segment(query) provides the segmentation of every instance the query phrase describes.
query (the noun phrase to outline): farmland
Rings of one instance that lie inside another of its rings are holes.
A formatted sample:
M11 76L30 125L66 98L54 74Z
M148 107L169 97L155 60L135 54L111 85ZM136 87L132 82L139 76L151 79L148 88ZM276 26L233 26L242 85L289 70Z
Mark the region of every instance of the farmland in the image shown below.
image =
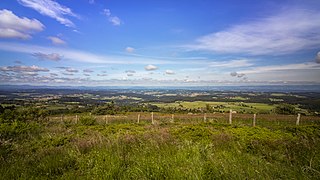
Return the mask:
M41 90L2 91L0 121L0 179L164 179L316 179L320 174L320 120L317 104L320 93L300 92L296 93L272 92L235 92L176 90L129 90L107 91L77 90ZM286 104L276 101L270 101L271 97L284 100ZM301 114L299 125L297 125L297 113ZM232 108L232 123L228 122ZM253 114L256 114L255 126L253 126Z

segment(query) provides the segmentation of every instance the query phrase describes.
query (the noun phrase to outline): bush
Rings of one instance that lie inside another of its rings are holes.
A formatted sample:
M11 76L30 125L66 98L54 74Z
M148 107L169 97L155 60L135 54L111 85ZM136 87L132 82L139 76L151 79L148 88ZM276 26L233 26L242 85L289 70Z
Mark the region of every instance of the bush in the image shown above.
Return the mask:
M296 113L295 108L293 105L289 104L280 104L275 108L274 112L275 110L275 113L279 114L283 114L287 115L294 114Z
M80 117L80 123L83 125L87 125L88 126L97 124L96 123L96 119L92 116L84 116Z
M16 121L23 122L39 122L47 119L48 113L44 110L38 108L30 107L26 107L28 108L12 109L5 109L2 114L1 112L0 118L0 122L3 123L12 123Z

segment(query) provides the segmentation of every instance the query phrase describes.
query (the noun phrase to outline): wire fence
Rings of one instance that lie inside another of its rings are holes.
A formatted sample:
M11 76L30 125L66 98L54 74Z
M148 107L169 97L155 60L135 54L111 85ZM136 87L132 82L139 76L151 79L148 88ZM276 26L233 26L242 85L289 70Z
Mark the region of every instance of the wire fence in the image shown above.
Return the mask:
M136 123L148 123L152 124L171 123L195 123L208 122L220 124L247 125L245 126L260 126L265 127L280 126L303 125L320 125L320 116L311 116L289 115L267 114L248 114L226 113L221 113L187 114L175 114L153 113L132 113L134 112L121 115L88 115L96 120L97 124L104 125L102 124ZM55 116L49 117L50 121L59 122L66 122L74 124L80 123L80 118L83 116L89 116L86 114L78 114L76 115L65 115Z

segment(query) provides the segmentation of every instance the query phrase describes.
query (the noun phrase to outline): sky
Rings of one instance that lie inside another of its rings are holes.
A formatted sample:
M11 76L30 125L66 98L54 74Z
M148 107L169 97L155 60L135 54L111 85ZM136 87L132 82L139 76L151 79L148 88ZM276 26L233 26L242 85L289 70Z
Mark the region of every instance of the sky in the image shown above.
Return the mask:
M222 1L202 0L137 0L133 1L123 0L0 0L0 84L18 85L81 86L191 86L293 84L320 84L320 0L226 0Z

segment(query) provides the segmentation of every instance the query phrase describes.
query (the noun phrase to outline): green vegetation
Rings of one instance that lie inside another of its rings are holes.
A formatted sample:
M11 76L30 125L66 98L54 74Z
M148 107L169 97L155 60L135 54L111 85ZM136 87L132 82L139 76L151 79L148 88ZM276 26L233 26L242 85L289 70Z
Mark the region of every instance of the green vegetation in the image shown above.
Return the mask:
M275 109L275 113L280 114L295 114L296 112L295 107L293 105L287 104L281 104L277 105Z
M214 123L199 121L176 121L172 124L167 121L160 121L154 125L144 120L140 124L134 123L102 123L92 116L81 116L78 124L67 119L62 121L49 117L39 109L22 109L4 110L1 116L0 137L0 179L150 179L318 179L320 170L320 127L318 122L312 125L296 126L292 125L280 126L275 125L252 127L242 124L229 125L225 123Z
M90 115L85 115L87 116L81 116L80 119L80 123L83 125L88 125L86 126L95 125L96 124L96 120L95 117L94 117Z

